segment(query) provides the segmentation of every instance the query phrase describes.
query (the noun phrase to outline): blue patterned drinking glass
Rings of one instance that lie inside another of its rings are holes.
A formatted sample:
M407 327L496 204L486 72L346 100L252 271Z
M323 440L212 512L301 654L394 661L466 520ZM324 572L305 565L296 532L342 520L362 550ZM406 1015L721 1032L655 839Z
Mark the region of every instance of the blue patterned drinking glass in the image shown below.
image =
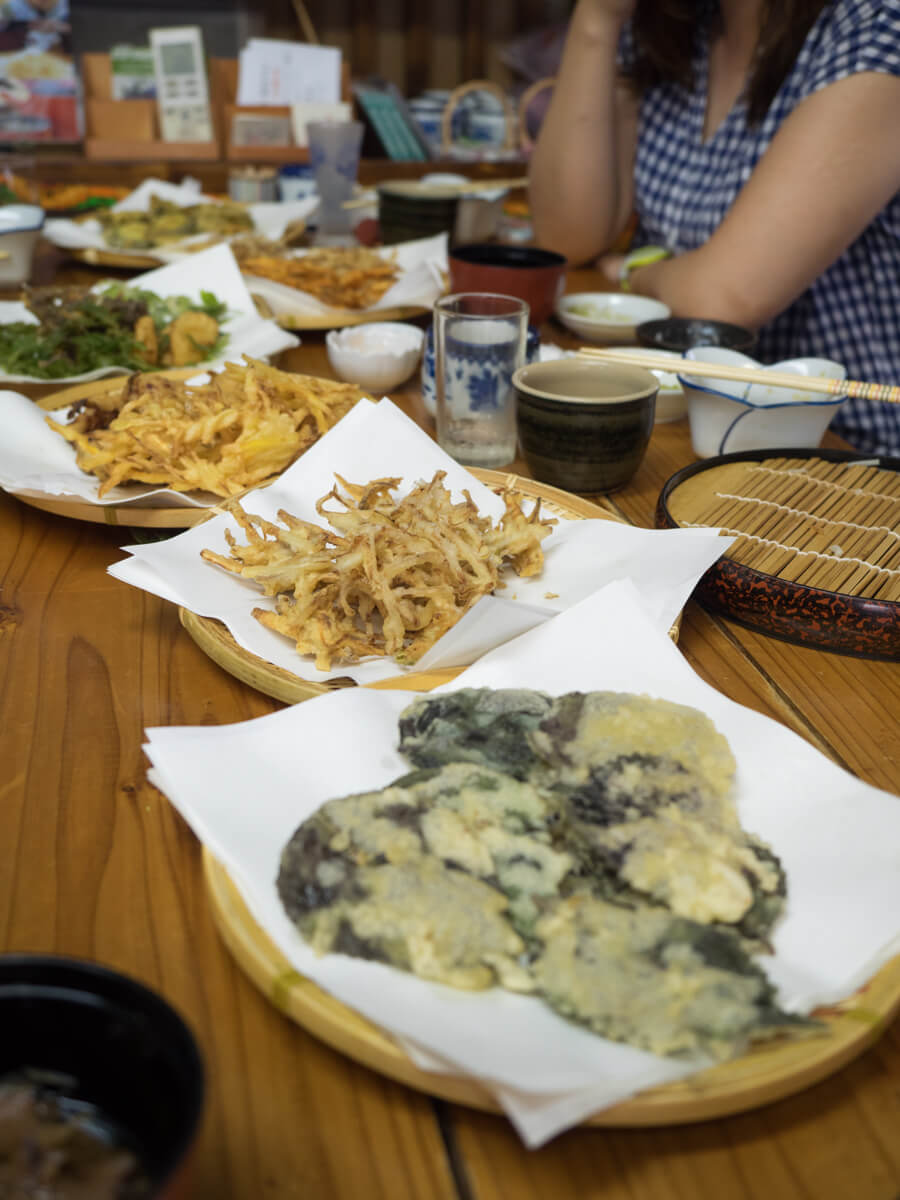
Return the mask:
M517 441L514 389L511 382L514 371L526 361L529 305L520 299L492 293L462 293L441 298L434 306L435 373L437 441L456 460L467 465L494 468L507 465L515 458Z

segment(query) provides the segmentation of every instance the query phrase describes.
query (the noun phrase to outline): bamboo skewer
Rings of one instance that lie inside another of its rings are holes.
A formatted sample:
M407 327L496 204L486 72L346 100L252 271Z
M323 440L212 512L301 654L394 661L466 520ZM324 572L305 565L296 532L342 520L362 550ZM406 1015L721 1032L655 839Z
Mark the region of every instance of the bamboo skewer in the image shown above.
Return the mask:
M844 396L881 402L900 403L900 386L859 381L828 379L772 370L768 368L755 368L685 359L676 368L678 375L749 383L772 387L780 387L832 396ZM661 363L658 353L648 351L646 355L635 353L623 354L617 351L590 347L580 347L578 356L584 358L660 370ZM665 368L672 371L674 364Z

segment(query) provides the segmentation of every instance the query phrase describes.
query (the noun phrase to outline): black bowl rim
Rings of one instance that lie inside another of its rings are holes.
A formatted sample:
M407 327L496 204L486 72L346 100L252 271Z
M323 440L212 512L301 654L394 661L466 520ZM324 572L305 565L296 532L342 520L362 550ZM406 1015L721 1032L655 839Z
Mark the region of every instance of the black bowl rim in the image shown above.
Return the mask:
M458 259L468 265L490 269L535 270L567 268L568 261L562 254L539 247L523 246L506 243L470 242L452 246L448 252L448 259ZM485 257L503 255L511 260L502 262L486 261L478 256L483 252Z
M153 1187L161 1193L178 1172L198 1132L205 1104L206 1070L198 1042L186 1020L160 992L118 969L90 960L59 954L36 952L0 953L0 1000L3 995L22 994L33 988L43 994L58 992L61 999L74 993L89 997L98 995L124 1008L138 1002L142 1010L152 1016L160 1016L180 1041L178 1048L189 1081L186 1108L190 1116L178 1139L173 1144L167 1157L168 1163L165 1175L153 1181ZM85 985L80 987L77 980L59 978L64 973L78 977Z
M649 348L664 349L680 352L698 345L710 344L693 342L683 345L655 340L654 335L668 326L686 327L696 323L716 328L735 340L728 343L714 343L722 348L738 350L755 346L758 339L756 333L745 327L712 318L691 318L670 316L666 318L658 318L638 324L635 329L635 334L640 344Z

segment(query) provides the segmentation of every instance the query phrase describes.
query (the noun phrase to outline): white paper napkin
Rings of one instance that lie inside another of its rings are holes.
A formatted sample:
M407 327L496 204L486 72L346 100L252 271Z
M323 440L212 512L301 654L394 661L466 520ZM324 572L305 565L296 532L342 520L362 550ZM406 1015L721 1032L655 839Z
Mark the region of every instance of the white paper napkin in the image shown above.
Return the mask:
M190 259L157 268L134 277L128 285L144 288L164 297L184 295L200 303L200 291L210 291L227 306L227 316L222 325L222 331L229 335L223 354L197 366L200 370L216 369L228 361L240 361L243 353L263 360L299 344L299 339L279 326L275 321L261 317L256 308L246 282L229 247L223 244L195 254ZM112 364L92 371L52 380L29 376L0 373L0 381L10 383L37 382L64 385L123 373L123 367ZM0 309L0 321L35 320L22 303L6 302Z
M443 233L429 238L419 239L382 249L381 254L395 258L399 271L399 277L378 302L361 312L372 312L395 307L415 307L430 308L444 290L441 272L447 272L448 235ZM276 315L290 314L297 315L326 316L347 311L323 303L310 294L259 276L247 275L248 286L267 301ZM291 257L302 257L305 251L301 249L294 252Z
M648 531L601 520L561 521L544 543L545 564L540 576L524 580L510 573L504 591L481 599L411 670L466 665L488 650L575 603L615 578L632 578L660 629L669 630L701 575L732 542L709 530ZM269 487L249 494L242 502L244 510L274 521L280 508L304 520L321 523L314 504L334 486L336 472L353 484L384 477L400 477L404 494L420 479L430 480L438 469L447 471L446 484L459 499L466 488L481 511L497 519L504 512L501 499L442 451L434 441L386 397L376 404L363 400ZM194 613L223 621L239 644L254 654L302 678L320 682L343 675L364 683L396 675L402 670L392 659L373 658L354 665L337 663L329 673L317 670L311 657L299 656L290 640L262 626L252 615L253 607L274 608L274 599L264 597L252 583L204 561L199 554L204 548L227 554L226 529L244 538L233 518L224 514L165 542L126 547L131 557L109 568L115 577L179 603Z
M597 1037L555 1015L536 999L504 992L468 993L432 984L386 966L337 955L315 957L280 907L275 885L281 849L299 823L331 797L383 786L409 769L396 751L398 715L413 694L360 688L337 691L253 721L224 727L147 729L152 778L235 880L253 916L297 970L400 1039L422 1065L475 1076L493 1092L529 1146L535 1146L596 1110L705 1066L701 1059L675 1062ZM699 707L727 737L737 760L737 803L743 826L770 843L787 870L787 910L774 933L774 955L759 957L788 1009L802 1011L846 997L900 949L900 804L896 798L856 780L787 728L722 696L698 677L648 613L632 582L612 583L560 615L489 654L442 691L468 686L531 687L557 694L572 690L609 689L643 693Z
M153 195L184 208L202 202L216 202L215 198L201 193L196 181L191 180L178 184L156 179L146 179L131 193L113 206L113 211L148 211ZM94 249L128 254L128 249L109 245L99 219L76 220L65 218L51 218L44 223L43 236L61 248L75 250ZM254 233L272 239L279 239L291 222L308 218L319 202L314 197L285 203L263 202L248 205L247 209L254 222ZM168 262L194 257L190 247L209 238L209 234L204 233L164 246L131 251Z

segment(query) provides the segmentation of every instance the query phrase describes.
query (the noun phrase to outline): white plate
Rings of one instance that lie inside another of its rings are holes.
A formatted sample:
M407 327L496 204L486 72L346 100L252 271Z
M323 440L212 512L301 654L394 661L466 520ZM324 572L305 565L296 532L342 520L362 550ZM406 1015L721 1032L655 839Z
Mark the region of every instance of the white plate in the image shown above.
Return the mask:
M687 415L687 403L677 371L683 363L682 356L676 352L663 350L649 350L643 347L623 346L610 347L623 356L640 358L643 362L649 355L660 362L660 368L650 368L652 372L660 381L660 387L656 402L655 423L664 423L677 420Z
M628 293L585 292L564 295L558 302L555 311L557 318L573 332L588 340L606 342L611 341L636 342L636 326L645 321L668 318L672 311L660 301Z

